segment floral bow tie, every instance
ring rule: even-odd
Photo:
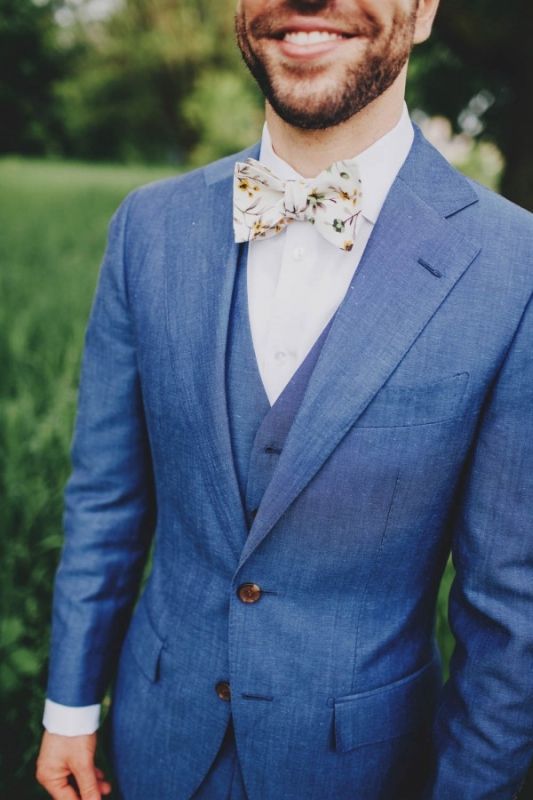
[[[298,179],[283,181],[257,160],[249,158],[244,162],[236,162],[234,176],[234,229],[236,243],[271,237],[282,231],[294,220],[307,221],[315,225],[317,230],[330,242],[344,251],[350,251],[354,244],[356,220],[361,210],[361,180],[356,162],[337,161],[313,179]]]

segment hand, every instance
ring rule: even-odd
[[[96,734],[76,736],[61,736],[45,731],[36,765],[36,779],[55,800],[80,800],[101,800],[102,795],[109,795],[112,787],[105,779],[104,773],[95,766]]]

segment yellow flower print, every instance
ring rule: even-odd
[[[354,207],[357,205],[362,193],[359,190],[355,189],[352,194],[343,190],[339,190],[339,195],[342,200],[346,202],[350,202]]]
[[[247,194],[250,199],[254,198],[254,193],[257,193],[259,191],[259,187],[255,184],[251,184],[251,182],[246,178],[240,178],[237,185],[239,189]]]
[[[254,222],[251,228],[252,238],[256,238],[261,237],[265,235],[267,231],[267,226],[259,219]]]

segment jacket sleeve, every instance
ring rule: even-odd
[[[109,681],[138,590],[156,516],[151,460],[136,358],[135,335],[129,310],[125,257],[125,241],[129,206],[134,195],[130,195],[115,214],[110,224],[107,246],[85,336],[76,421],[71,453],[72,470],[64,492],[64,544],[54,586],[51,646],[47,695],[52,701],[70,706],[87,706],[101,702]]]
[[[456,642],[450,665],[450,677],[444,686],[433,729],[433,770],[424,798],[434,800],[511,800],[517,796],[533,757],[533,303],[529,302],[485,407],[465,479],[453,530],[452,557],[456,572],[449,599],[449,620]]]

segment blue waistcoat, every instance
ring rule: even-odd
[[[241,245],[233,294],[228,334],[226,372],[228,411],[232,446],[236,472],[246,517],[251,524],[262,498],[276,468],[278,458],[304,395],[310,377],[330,327],[332,319],[325,327],[307,356],[274,404],[271,406],[261,379],[254,350],[249,321],[247,293],[247,245]]]

